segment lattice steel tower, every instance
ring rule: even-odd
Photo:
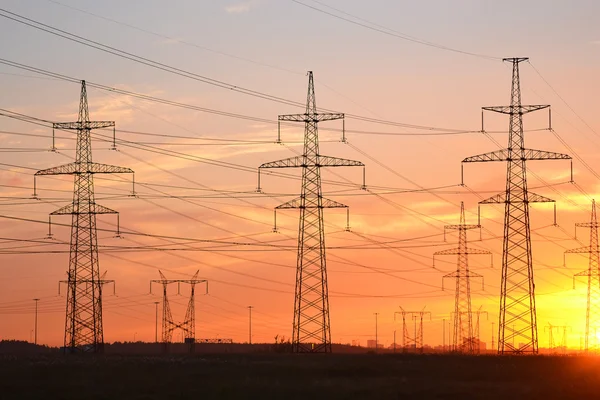
[[[508,148],[467,158],[462,163],[502,161],[507,162],[506,191],[481,202],[479,204],[505,204],[502,268],[499,320],[498,353],[538,353],[538,336],[536,314],[534,276],[532,261],[529,208],[529,203],[538,202],[555,202],[543,196],[528,192],[526,172],[526,160],[545,160],[572,159],[568,155],[524,148],[523,115],[532,112],[548,108],[550,105],[522,105],[519,72],[519,64],[529,58],[507,58],[503,60],[512,63],[512,75],[511,106],[483,107],[484,110],[510,115]]]
[[[492,254],[489,251],[469,248],[467,246],[467,230],[480,228],[480,225],[469,225],[465,223],[464,204],[462,201],[461,206],[460,223],[457,225],[448,225],[443,228],[446,230],[458,230],[459,234],[459,242],[457,248],[435,252],[434,257],[437,255],[457,255],[457,269],[453,272],[446,275],[442,278],[451,278],[455,279],[455,300],[453,338],[453,350],[460,353],[474,354],[477,349],[475,348],[471,304],[471,278],[481,278],[483,283],[483,276],[469,270],[468,259],[469,254],[475,254],[479,255]]]
[[[414,345],[415,352],[423,352],[424,340],[424,316],[429,315],[431,321],[431,313],[423,310],[419,311],[406,311],[401,307],[399,307],[401,311],[394,312],[394,321],[397,314],[402,314],[403,352],[408,352],[411,346]],[[413,335],[410,334],[410,330],[405,317],[410,317],[413,321]]]
[[[78,120],[76,122],[54,123],[52,129],[63,130],[73,130],[77,132],[76,153],[76,162],[39,171],[33,177],[53,175],[74,175],[74,187],[73,202],[51,213],[50,215],[72,215],[69,267],[67,281],[67,297],[65,333],[64,343],[65,351],[101,352],[103,347],[102,302],[102,285],[107,282],[100,275],[96,223],[96,214],[118,214],[118,212],[95,203],[93,175],[99,173],[133,173],[132,169],[92,162],[91,130],[116,126],[114,121],[90,121],[85,80],[82,81]],[[38,195],[34,191],[34,198]]]
[[[314,88],[313,73],[309,71],[308,93],[305,114],[279,115],[278,121],[300,122],[305,124],[304,146],[303,155],[263,164],[258,169],[275,168],[286,168],[291,167],[302,168],[302,185],[300,197],[280,205],[275,209],[287,209],[300,208],[297,264],[292,345],[294,352],[331,352],[331,340],[330,323],[323,212],[323,208],[347,208],[346,205],[322,197],[320,167],[365,166],[362,162],[321,155],[319,151],[318,122],[344,119],[344,113],[321,113],[317,111]]]
[[[589,223],[577,223],[575,227],[583,227],[590,228],[590,239],[589,246],[579,248],[566,251],[565,254],[580,253],[587,253],[589,257],[588,269],[575,275],[574,280],[575,287],[575,277],[587,277],[588,286],[587,291],[586,323],[585,334],[585,351],[599,352],[600,348],[600,344],[596,334],[597,330],[600,326],[600,272],[599,267],[600,249],[598,239],[598,225],[596,213],[595,199],[592,203],[591,219]]]
[[[184,341],[192,346],[190,348],[192,352],[196,337],[195,308],[195,285],[205,283],[206,285],[206,294],[208,294],[208,281],[204,279],[198,279],[198,270],[191,279],[168,280],[160,270],[159,272],[161,280],[151,280],[150,285],[150,291],[152,291],[152,283],[163,285],[162,320],[162,341],[165,346],[172,342],[173,332],[177,329],[181,329],[184,335]],[[177,283],[178,293],[180,295],[180,287],[181,283],[188,284],[192,287],[184,320],[180,323],[174,321],[171,311],[167,294],[168,285]]]

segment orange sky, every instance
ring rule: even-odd
[[[272,242],[286,247],[286,251],[158,251],[100,254],[100,267],[116,284],[116,295],[107,289],[104,305],[105,340],[154,340],[154,303],[161,297],[149,294],[149,280],[159,278],[158,268],[173,280],[191,276],[196,270],[209,281],[210,295],[197,295],[197,336],[247,340],[248,304],[253,306],[253,342],[272,341],[275,335],[291,335],[298,211],[278,212],[279,233],[272,233],[273,207],[298,195],[299,180],[262,175],[263,195],[255,194],[257,173],[213,165],[199,160],[215,160],[251,168],[301,152],[302,127],[281,129],[284,145],[275,144],[277,125],[241,120],[157,104],[98,90],[88,90],[92,120],[116,120],[117,129],[189,137],[169,138],[118,132],[118,138],[199,157],[186,160],[120,145],[116,153],[106,143],[94,141],[94,161],[135,169],[138,198],[127,197],[131,185],[115,176],[96,177],[97,202],[120,211],[121,230],[177,237]],[[172,37],[172,41],[46,2],[35,9],[11,0],[7,6],[10,10],[169,65],[279,97],[304,102],[308,69],[315,71],[317,106],[379,119],[462,130],[479,130],[481,106],[508,104],[511,69],[499,62],[409,43],[298,8],[266,1],[222,3],[205,7],[187,2],[160,24],[161,6],[155,3],[139,14],[127,7],[122,13],[83,2],[82,9]],[[461,159],[497,149],[490,139],[479,133],[424,137],[347,133],[349,144],[340,143],[339,121],[321,125],[321,153],[365,162],[368,192],[361,191],[362,170],[349,168],[322,171],[324,195],[350,205],[352,232],[345,232],[345,212],[326,210],[326,242],[329,247],[363,246],[367,249],[330,249],[327,253],[333,342],[374,338],[374,312],[379,312],[379,338],[388,346],[401,326],[393,317],[398,308],[432,311],[432,320],[425,323],[425,343],[437,345],[442,343],[442,323],[453,309],[453,290],[441,291],[442,275],[455,269],[456,259],[443,256],[432,268],[432,253],[456,246],[457,236],[451,232],[443,242],[443,225],[458,223],[460,200],[465,202],[468,223],[476,223],[478,197],[459,185]],[[598,89],[598,47],[588,15],[594,15],[597,4],[588,4],[575,14],[553,4],[544,10],[525,7],[521,16],[509,20],[517,30],[497,39],[504,26],[503,15],[489,15],[494,6],[480,8],[465,0],[453,12],[486,17],[487,26],[435,26],[445,18],[437,8],[426,21],[427,6],[414,5],[400,22],[391,20],[387,12],[397,11],[396,5],[381,1],[364,18],[434,42],[493,56],[530,56],[533,65],[522,63],[523,102],[552,104],[554,131],[594,170],[598,167],[598,119],[593,95]],[[529,162],[529,187],[557,201],[558,227],[552,227],[552,205],[533,205],[531,216],[540,346],[548,346],[543,325],[570,325],[569,345],[577,348],[585,322],[585,281],[573,288],[572,275],[588,267],[586,257],[571,255],[563,267],[564,250],[587,245],[589,231],[582,229],[574,241],[574,222],[588,222],[591,198],[597,197],[597,179],[577,158],[573,163],[577,187],[569,183],[569,162]],[[18,44],[5,38],[0,44],[8,59],[110,86],[193,105],[276,120],[278,114],[299,112],[297,108],[251,97],[145,67],[3,20],[4,32],[20,38]],[[40,201],[31,200],[34,171],[70,162],[75,145],[66,132],[57,133],[59,152],[16,153],[13,148],[50,149],[51,129],[3,118],[1,132],[3,163],[0,167],[0,215],[45,221],[49,212],[71,201],[72,177],[43,178],[37,182]],[[62,345],[65,298],[57,295],[58,280],[65,279],[68,253],[50,254],[3,254],[0,272],[0,337],[29,340],[33,324],[33,298],[40,297],[39,341],[46,344]],[[0,79],[6,89],[0,95],[0,107],[54,121],[76,120],[79,87],[2,65]],[[497,324],[501,257],[503,208],[484,206],[482,211],[482,242],[477,231],[468,232],[473,246],[494,251],[494,268],[490,268],[488,257],[471,257],[470,267],[485,277],[485,291],[473,290],[473,307],[489,311],[489,320],[481,323],[481,336],[489,345],[492,321]],[[465,184],[484,198],[504,190],[505,163],[465,165]],[[525,118],[526,147],[572,154],[547,128],[547,113],[542,111]],[[2,238],[44,239],[47,225],[2,218]],[[101,230],[100,246],[167,245],[168,241],[125,234],[120,240]],[[348,120],[345,129],[384,133],[422,133],[426,131]],[[508,118],[487,113],[484,126],[505,147]],[[183,318],[189,289],[183,286],[181,297],[172,292],[171,305],[175,319]],[[23,251],[68,250],[68,245],[53,244],[19,248]],[[524,16],[541,35],[519,36]],[[331,5],[362,14],[360,4],[331,1]],[[320,44],[313,54],[301,32],[305,26],[313,26],[308,38]],[[69,241],[69,228],[54,226],[55,241]],[[99,216],[98,228],[114,230],[114,216]],[[240,144],[196,140],[196,137],[258,141]],[[392,192],[449,186],[436,194]],[[207,24],[193,27],[186,7]],[[275,18],[293,13],[287,29]],[[5,241],[2,249],[32,245]],[[425,27],[412,25],[410,14],[424,22]],[[7,132],[40,134],[46,137],[19,136]],[[69,217],[54,217],[56,223],[69,224]],[[89,27],[73,22],[75,16],[85,19]],[[562,21],[563,25],[544,24],[543,20]]]

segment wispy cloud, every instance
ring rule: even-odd
[[[248,12],[259,4],[259,0],[249,0],[247,1],[239,2],[225,7],[225,11],[228,13],[244,13]]]

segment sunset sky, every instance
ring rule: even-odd
[[[95,185],[97,202],[120,212],[121,231],[203,240],[216,239],[247,243],[266,242],[282,246],[270,252],[256,246],[215,248],[212,244],[192,243],[198,251],[100,251],[100,267],[116,284],[116,295],[107,287],[104,299],[104,341],[154,340],[155,302],[161,300],[158,290],[149,293],[150,280],[159,278],[159,268],[170,279],[186,279],[196,273],[209,281],[209,295],[197,290],[196,338],[248,339],[248,306],[253,305],[253,342],[271,342],[276,335],[291,336],[298,222],[298,210],[277,213],[279,233],[273,233],[273,207],[298,196],[300,171],[286,170],[287,177],[262,175],[262,193],[256,193],[258,165],[300,153],[303,127],[281,127],[283,145],[277,144],[277,115],[301,112],[300,108],[183,77],[109,54],[8,19],[8,11],[123,51],[231,85],[301,103],[306,100],[307,70],[314,71],[318,107],[380,120],[434,128],[420,129],[346,119],[347,143],[342,143],[339,120],[320,125],[321,154],[364,161],[368,191],[361,190],[362,170],[350,168],[322,170],[324,195],[349,205],[351,232],[345,232],[346,215],[343,210],[326,210],[325,219],[333,343],[375,338],[375,312],[379,312],[379,341],[387,346],[402,326],[393,314],[400,309],[432,311],[432,321],[425,321],[425,343],[442,344],[442,322],[454,308],[453,282],[446,280],[442,292],[442,276],[456,268],[455,257],[431,258],[434,252],[456,246],[456,233],[443,234],[443,225],[458,223],[461,200],[465,203],[468,223],[477,223],[477,202],[505,189],[505,163],[465,164],[465,187],[460,187],[462,158],[499,149],[490,137],[506,147],[508,117],[486,113],[484,125],[490,136],[481,133],[481,106],[509,104],[511,70],[501,57],[530,57],[531,63],[520,64],[524,104],[551,104],[554,133],[548,130],[548,113],[544,110],[525,117],[526,147],[571,154],[576,185],[571,184],[569,161],[528,162],[530,189],[556,200],[558,227],[553,227],[553,205],[533,205],[531,218],[540,347],[549,345],[544,325],[570,325],[569,346],[577,347],[585,325],[586,281],[578,280],[574,290],[572,275],[587,268],[587,256],[569,255],[563,267],[563,251],[588,245],[589,229],[574,230],[575,222],[589,222],[592,198],[598,199],[600,128],[596,98],[600,85],[600,32],[597,25],[600,5],[597,1],[477,1],[318,0],[178,1],[2,0],[0,26],[0,58],[90,82],[194,106],[258,118],[253,121],[160,104],[88,87],[91,120],[116,120],[119,152],[110,151],[110,143],[94,140],[94,161],[134,169],[138,198],[130,197],[129,177],[96,175]],[[72,200],[73,177],[40,178],[37,183],[39,200],[32,200],[34,171],[70,162],[74,154],[74,133],[56,132],[58,152],[50,152],[52,129],[1,117],[0,153],[0,338],[29,340],[33,324],[33,298],[39,298],[39,343],[63,345],[65,297],[58,295],[58,281],[67,279],[69,227],[53,226],[54,240],[44,244],[12,240],[46,240],[47,225],[13,218],[47,221],[48,214]],[[0,64],[0,108],[55,122],[77,120],[79,85]],[[481,206],[482,233],[469,231],[471,246],[493,251],[493,269],[487,256],[470,257],[470,267],[485,277],[485,291],[473,281],[472,306],[489,312],[489,320],[481,320],[481,338],[490,345],[493,322],[497,328],[502,240],[503,207]],[[114,239],[115,216],[98,216],[99,246],[184,248],[182,241],[127,234]],[[181,297],[171,287],[171,306],[175,319],[183,319],[189,287],[182,286]],[[69,225],[70,217],[53,217],[55,223]]]

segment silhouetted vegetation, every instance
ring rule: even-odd
[[[113,356],[74,355],[0,356],[1,399],[146,399],[236,399],[240,398],[273,399],[451,399],[595,399],[600,389],[600,382],[597,378],[600,365],[600,358],[572,357],[496,357],[490,356],[472,357],[429,355],[306,354],[238,354],[179,356]]]
[[[15,355],[26,354],[43,354],[54,353],[58,352],[58,348],[49,347],[44,345],[36,345],[32,343],[26,341],[12,340],[2,340],[0,343],[0,354],[11,354]]]

